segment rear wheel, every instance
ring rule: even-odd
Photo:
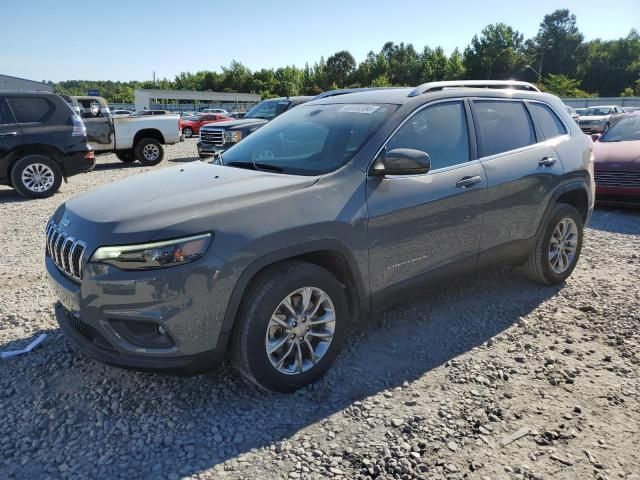
[[[43,198],[50,197],[59,190],[62,180],[63,175],[59,166],[53,159],[46,155],[28,155],[17,161],[11,171],[11,178],[13,187],[22,195],[26,197],[37,198]]]
[[[135,153],[136,157],[141,164],[145,166],[153,166],[158,164],[163,160],[164,150],[161,143],[157,140],[153,138],[145,138],[138,141],[135,147]]]
[[[547,224],[537,239],[534,248],[531,252],[524,267],[525,274],[528,278],[537,282],[550,285],[560,283],[570,276],[576,265],[581,252],[583,237],[583,223],[580,214],[573,206],[565,204],[556,204]]]
[[[132,163],[136,161],[136,156],[135,156],[133,151],[123,151],[119,152],[114,153],[118,159],[124,163]]]
[[[183,134],[184,134],[186,138],[191,138],[193,135],[193,129],[190,127],[186,127],[184,128],[183,129]]]
[[[316,265],[298,261],[290,261],[266,270],[254,281],[246,297],[237,322],[232,351],[234,364],[248,379],[267,390],[285,392],[295,390],[315,381],[328,369],[341,347],[348,325],[348,306],[343,287],[329,271]]]

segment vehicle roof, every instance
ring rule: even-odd
[[[43,91],[38,91],[16,90],[0,90],[0,95],[7,96],[19,95],[22,96],[26,95],[41,96],[45,95],[50,96],[59,96],[53,92]]]
[[[372,89],[312,100],[309,104],[324,104],[363,103],[396,104],[400,105],[420,99],[426,101],[456,97],[488,97],[534,99],[549,98],[554,96],[540,92],[499,88],[482,88],[456,87],[433,91],[413,96],[408,96],[415,90],[412,86],[405,88],[381,89]]]
[[[614,105],[612,104],[610,105],[593,105],[586,107],[582,107],[587,109],[592,108],[612,108],[617,107],[622,108],[618,105]]]

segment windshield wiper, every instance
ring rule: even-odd
[[[233,161],[228,163],[224,163],[224,165],[234,167],[249,169],[258,171],[259,170],[270,171],[280,173],[284,172],[284,168],[273,165],[257,162],[247,162]]]

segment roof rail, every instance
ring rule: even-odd
[[[363,87],[361,88],[353,88],[337,89],[324,92],[319,94],[312,99],[314,100],[346,94],[362,92],[379,90],[395,88],[393,87]]]
[[[493,88],[497,89],[502,88],[509,88],[521,90],[540,92],[538,88],[531,83],[513,80],[459,80],[455,81],[442,81],[425,83],[413,89],[408,96],[413,97],[429,92],[442,90],[450,88]]]

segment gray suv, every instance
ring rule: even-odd
[[[562,282],[572,273],[580,254],[584,227],[592,211],[594,199],[592,145],[557,97],[537,91],[532,85],[516,82],[434,82],[416,88],[381,89],[325,96],[286,112],[223,154],[220,165],[199,162],[138,175],[84,193],[59,206],[48,224],[45,260],[51,287],[58,300],[55,314],[65,334],[87,354],[103,362],[125,368],[193,374],[212,369],[227,352],[243,375],[265,389],[290,391],[316,380],[335,359],[351,321],[366,321],[374,310],[425,287],[494,264],[522,264],[527,277],[547,285]]]

